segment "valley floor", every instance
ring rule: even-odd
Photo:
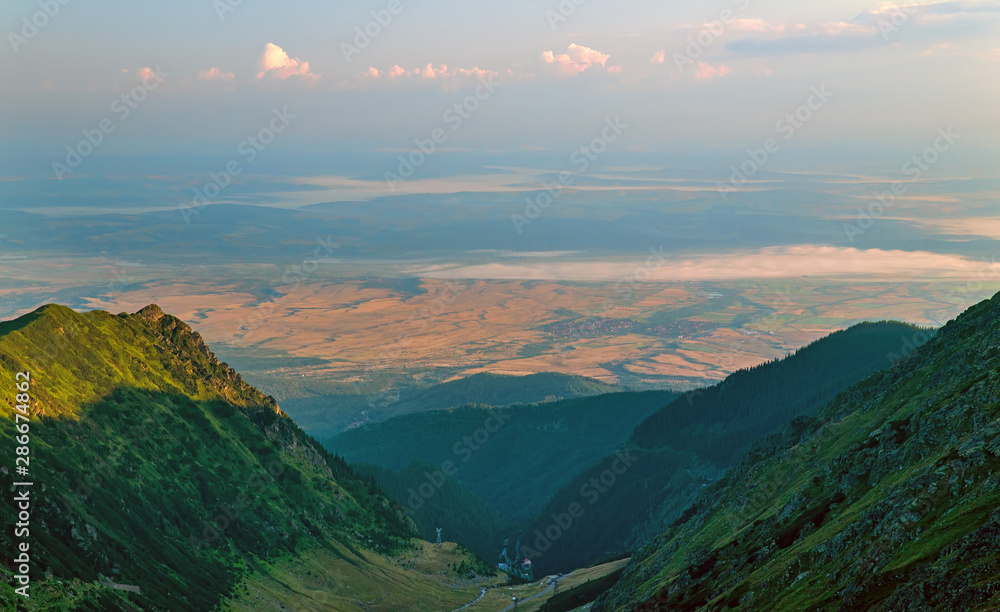
[[[499,577],[472,579],[455,582],[454,567],[465,559],[454,543],[446,543],[439,547],[427,542],[419,541],[420,549],[401,558],[387,558],[364,551],[365,560],[354,561],[351,551],[337,550],[338,556],[320,547],[297,555],[295,559],[282,560],[259,568],[237,586],[236,595],[224,603],[225,612],[252,612],[263,609],[292,610],[304,612],[350,611],[355,612],[360,609],[376,612],[422,611],[437,612],[454,610],[480,598],[483,588],[492,588],[502,581]]]

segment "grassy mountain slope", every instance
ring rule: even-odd
[[[30,469],[32,508],[30,532],[33,609],[86,610],[212,610],[249,577],[308,551],[318,551],[359,575],[374,572],[373,559],[385,554],[414,554],[413,526],[400,509],[301,431],[276,405],[216,358],[191,328],[152,305],[131,316],[96,311],[81,315],[61,306],[47,306],[25,317],[0,324],[0,393],[4,406],[0,429],[3,449],[15,448],[15,373],[28,372],[31,378]],[[0,503],[0,547],[13,551],[14,493],[6,493]],[[4,566],[0,600],[12,607],[11,566]],[[473,593],[422,585],[442,598],[460,602]],[[7,492],[24,477],[3,470],[0,485]],[[106,587],[107,582],[139,586],[141,594]],[[424,603],[412,609],[441,609]],[[357,609],[344,603],[332,609]]]
[[[1000,388],[1000,296],[974,306],[942,329],[912,355],[842,393],[815,417],[795,420],[780,433],[760,441],[738,467],[702,495],[684,517],[635,555],[621,582],[594,607],[595,611],[626,610],[907,610],[1000,610]]]
[[[679,395],[669,390],[610,394],[543,404],[495,409],[471,407],[401,416],[346,432],[323,443],[352,462],[370,463],[394,470],[403,470],[413,461],[439,466],[448,461],[455,463],[455,478],[500,512],[517,520],[524,520],[536,513],[553,494],[582,470],[626,440],[635,426]]]
[[[556,373],[542,373],[525,376],[515,376],[481,373],[475,375],[421,389],[403,388],[395,390],[388,386],[383,389],[370,389],[368,393],[354,393],[332,394],[323,392],[313,393],[306,387],[291,392],[299,396],[283,399],[282,405],[303,429],[319,439],[336,435],[349,427],[368,422],[379,422],[395,416],[433,410],[455,408],[472,404],[495,406],[536,403],[616,392],[618,388],[590,378]]]
[[[696,496],[723,474],[760,436],[772,433],[797,416],[814,414],[838,393],[890,363],[887,356],[921,331],[905,323],[862,323],[819,340],[785,358],[734,373],[715,386],[680,397],[644,421],[635,430],[622,456],[610,454],[559,491],[525,530],[525,539],[541,572],[568,571],[609,554],[628,550],[656,534],[678,518]],[[564,516],[573,503],[584,507],[583,515],[575,518],[571,529],[555,529],[556,517]],[[564,531],[557,539],[544,535]]]
[[[325,548],[317,547],[303,549],[258,568],[239,583],[231,596],[224,601],[221,607],[225,612],[253,612],[269,609],[302,612],[325,612],[329,610],[382,610],[389,612],[414,610],[445,611],[456,610],[479,598],[482,588],[501,583],[500,579],[486,580],[471,576],[474,570],[483,573],[494,571],[478,560],[471,558],[467,550],[452,542],[446,542],[439,547],[423,540],[412,550],[389,557],[363,552],[368,563],[362,566],[351,562]]]

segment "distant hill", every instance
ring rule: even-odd
[[[385,389],[378,393],[360,394],[324,394],[284,399],[282,405],[306,431],[318,438],[330,437],[359,424],[383,421],[394,416],[426,411],[455,408],[472,404],[495,406],[530,404],[610,393],[621,390],[617,387],[590,378],[556,373],[541,373],[524,376],[515,376],[482,373],[424,388]]]
[[[893,322],[862,323],[818,340],[785,358],[734,373],[715,386],[686,394],[670,403],[637,426],[629,442],[619,449],[623,454],[611,454],[591,466],[560,490],[524,531],[529,549],[536,554],[536,567],[543,572],[565,571],[592,562],[607,554],[629,550],[677,520],[693,499],[744,455],[757,439],[780,429],[797,416],[811,416],[843,390],[890,364],[889,358],[917,334],[931,335],[907,324]],[[555,540],[541,535],[575,503],[586,510],[565,533]]]
[[[540,373],[523,376],[512,376],[487,373],[480,373],[417,391],[410,397],[400,398],[399,413],[413,412],[433,406],[439,409],[474,404],[497,406],[528,404],[604,394],[619,391],[617,387],[586,377],[556,373]]]
[[[1000,295],[970,308],[908,356],[841,393],[814,416],[797,419],[772,436],[760,440],[727,476],[702,492],[677,520],[635,555],[618,585],[595,604],[594,612],[653,610],[913,610],[999,610],[1000,606],[1000,377]]]
[[[679,396],[671,391],[615,393],[534,405],[503,408],[468,407],[410,414],[354,429],[322,441],[330,450],[344,456],[348,461],[375,464],[391,470],[402,470],[415,461],[437,466],[449,461],[456,465],[454,477],[500,512],[517,520],[526,520],[540,510],[552,495],[581,471],[627,440],[636,425]]]
[[[454,546],[429,550],[401,508],[299,429],[271,398],[263,395],[217,358],[189,326],[152,305],[133,315],[113,315],[100,311],[79,314],[62,306],[48,306],[16,320],[0,323],[0,396],[5,407],[0,422],[0,444],[13,458],[15,447],[31,448],[17,476],[13,460],[0,473],[0,546],[10,560],[18,543],[29,543],[30,610],[140,610],[285,609],[449,610],[473,600],[480,590],[472,581],[453,588],[466,572],[452,572],[448,567],[480,568],[475,559]],[[1,568],[0,607],[15,610],[14,571],[6,562]],[[29,534],[14,535],[19,510],[14,494],[30,498]],[[20,394],[29,395],[27,424],[19,419]],[[429,564],[433,571],[411,571]]]

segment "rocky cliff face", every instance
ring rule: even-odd
[[[269,408],[278,415],[283,414],[273,397],[264,395],[243,380],[241,376],[226,363],[222,363],[210,349],[199,333],[193,331],[190,326],[175,317],[165,314],[157,304],[151,304],[127,318],[144,322],[149,331],[157,340],[162,350],[170,351],[178,363],[186,363],[206,382],[212,385],[226,399],[244,403],[255,403],[260,406]]]
[[[593,611],[630,610],[989,610],[1000,609],[1000,377],[1000,296],[969,309],[908,358],[843,393],[815,418],[794,420],[783,432],[759,442],[743,462],[701,496],[682,520],[644,547],[634,558],[619,584],[596,604]]]

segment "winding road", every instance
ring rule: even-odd
[[[472,602],[454,610],[451,612],[458,612],[467,608],[468,608],[477,603],[484,598],[488,591],[487,589],[483,588],[481,591],[480,595],[477,599]]]
[[[554,589],[560,580],[561,581],[574,573],[572,572],[557,579],[553,579],[551,584],[543,591],[531,597],[518,601],[518,605],[531,601],[548,593]],[[499,612],[507,612],[513,610],[515,606],[512,604]]]

